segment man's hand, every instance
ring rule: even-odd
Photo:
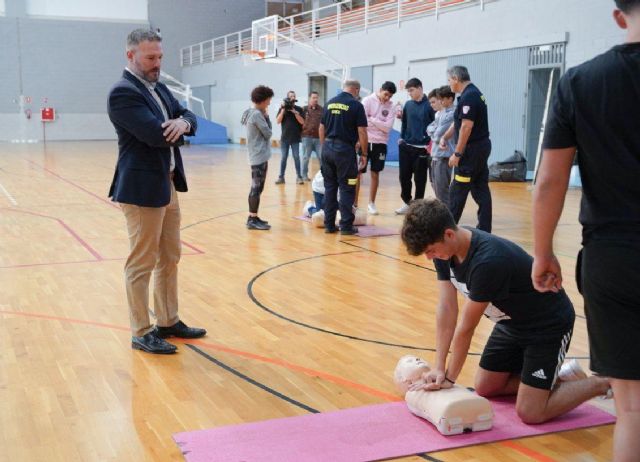
[[[540,292],[559,292],[562,288],[562,277],[560,265],[555,255],[551,254],[550,256],[541,257],[535,256],[532,268],[532,280],[535,289]]]
[[[449,158],[448,164],[450,168],[453,168],[458,166],[460,161],[460,157],[453,155],[452,154]]]
[[[167,142],[172,143],[176,142],[183,134],[188,132],[190,128],[189,123],[183,119],[170,119],[162,124],[161,127],[164,128],[163,136],[164,136]]]
[[[430,371],[423,373],[421,379],[415,382],[409,386],[409,390],[412,391],[422,390],[431,391],[438,390],[444,388],[450,388],[450,383],[445,380],[445,372],[441,370],[430,370]]]
[[[367,156],[362,155],[357,157],[359,157],[358,169],[359,171],[362,170],[366,167],[367,163]]]

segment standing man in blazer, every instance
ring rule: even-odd
[[[108,113],[118,136],[119,153],[115,172],[109,193],[112,200],[119,203],[126,220],[130,244],[130,253],[125,264],[125,278],[132,333],[132,348],[158,354],[174,354],[177,348],[163,339],[170,337],[197,338],[206,335],[205,329],[187,327],[178,317],[177,268],[181,253],[180,230],[180,210],[176,191],[187,192],[187,184],[179,148],[183,141],[183,135],[195,135],[197,121],[195,115],[181,106],[165,85],[159,82],[161,62],[163,54],[160,35],[153,30],[137,29],[128,34],[126,52],[128,63],[121,80],[112,87],[108,99]],[[151,324],[149,316],[149,283],[152,270],[154,274],[154,312],[157,319],[157,328]]]

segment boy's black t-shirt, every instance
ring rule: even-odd
[[[617,232],[629,239],[640,239],[640,42],[617,46],[589,61],[569,70],[561,79],[554,96],[545,130],[543,146],[547,149],[557,149],[577,147],[583,194],[579,219],[584,227],[585,240],[594,232],[605,231],[604,235],[611,237]]]
[[[463,262],[457,265],[451,260],[442,260],[434,259],[438,280],[449,280],[469,299],[476,302],[491,302],[485,311],[485,316],[495,322],[499,322],[522,330],[561,329],[574,321],[574,309],[564,290],[557,293],[541,293],[535,290],[531,282],[532,257],[516,244],[499,237],[474,228],[468,228],[472,233],[471,243],[466,257]]]

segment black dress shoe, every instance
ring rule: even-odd
[[[352,226],[349,228],[341,229],[340,232],[341,235],[353,235],[357,234],[358,230],[358,228],[354,226]]]
[[[337,232],[339,230],[335,227],[331,227],[327,228],[325,226],[325,231],[323,231],[327,234],[333,234]]]
[[[206,330],[201,328],[194,328],[186,326],[182,321],[178,321],[177,323],[172,326],[168,327],[164,327],[156,326],[156,335],[161,338],[175,337],[182,338],[187,338],[191,339],[198,338],[202,337],[206,335]]]
[[[172,354],[177,351],[177,347],[157,336],[155,331],[148,333],[141,337],[132,336],[132,348],[155,354]]]

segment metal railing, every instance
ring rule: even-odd
[[[372,28],[395,23],[400,27],[401,22],[425,16],[437,16],[444,12],[476,5],[483,9],[485,4],[495,0],[348,0],[279,19],[278,33],[289,37],[299,42],[313,41],[319,38],[338,37],[344,34],[359,31],[366,31]],[[243,30],[185,47],[180,50],[181,67],[203,64],[238,56],[251,50],[251,28]],[[291,42],[287,41],[277,46],[288,46]]]

